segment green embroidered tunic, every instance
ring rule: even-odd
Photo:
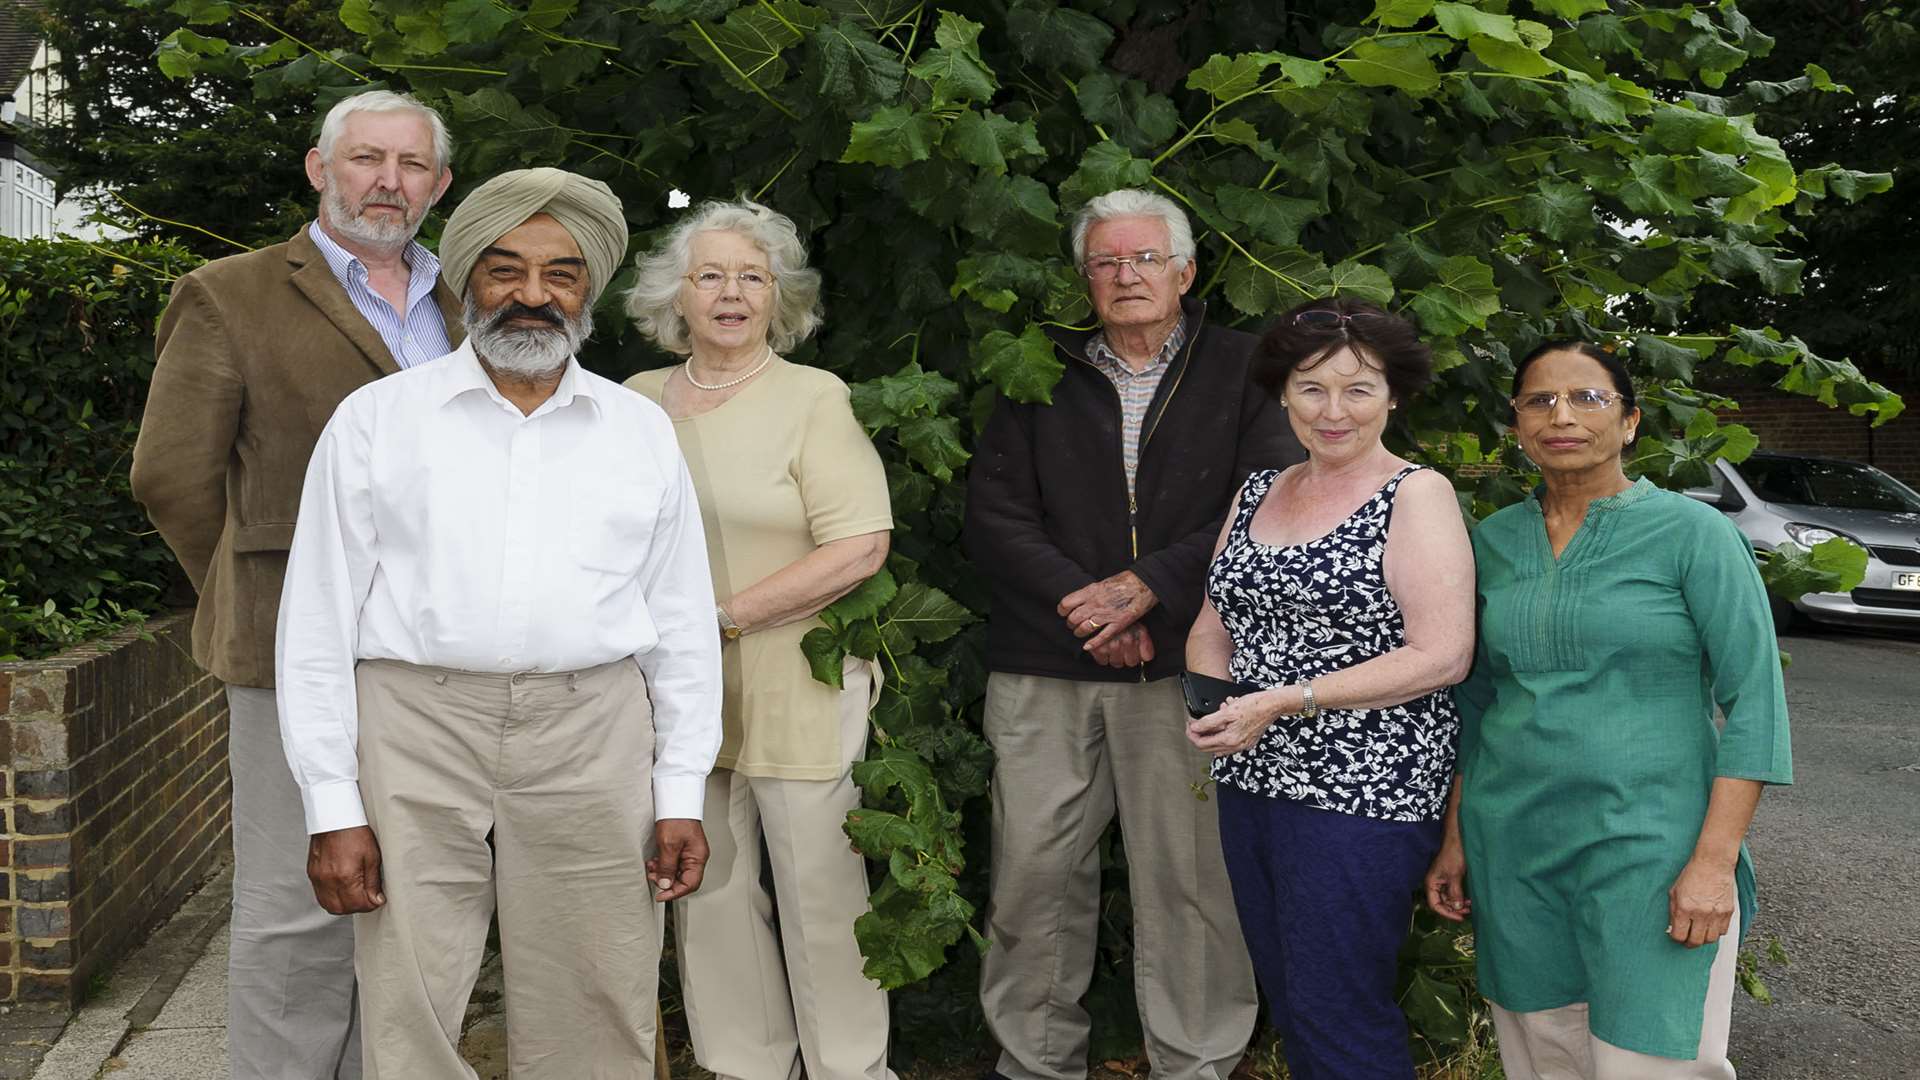
[[[1462,715],[1460,816],[1474,915],[1481,992],[1510,1011],[1529,1012],[1587,1002],[1593,1035],[1625,1050],[1687,1060],[1696,1055],[1710,967],[1721,942],[1690,950],[1668,938],[1668,891],[1694,849],[1716,776],[1791,783],[1788,721],[1774,629],[1751,547],[1731,522],[1713,508],[1640,480],[1623,493],[1593,502],[1580,529],[1556,560],[1537,497],[1493,514],[1473,531],[1479,594],[1479,640],[1474,673],[1456,692]],[[1754,912],[1754,876],[1744,845],[1736,871],[1743,931]],[[1715,727],[1716,702],[1726,717],[1723,730]]]

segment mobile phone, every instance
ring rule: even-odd
[[[1217,711],[1226,699],[1261,692],[1264,688],[1250,684],[1220,679],[1190,671],[1183,671],[1180,678],[1186,707],[1190,716],[1196,719],[1209,715]]]

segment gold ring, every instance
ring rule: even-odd
[[[1096,620],[1089,618],[1087,622],[1088,627],[1095,630],[1102,628],[1104,624]]]

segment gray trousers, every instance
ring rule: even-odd
[[[358,1080],[362,1075],[354,964],[354,933],[351,918],[330,915],[317,904],[306,871],[308,840],[300,793],[285,758],[273,690],[228,685],[234,864],[228,999],[228,1025],[232,1080]]]
[[[988,683],[984,727],[997,755],[993,787],[991,890],[986,932],[992,945],[982,964],[981,999],[988,1026],[1002,1049],[996,1069],[1011,1080],[1077,1080],[1087,1075],[1090,1017],[1080,1002],[1092,979],[1099,921],[1099,840],[1117,815],[1130,865],[1135,987],[1152,1073],[1161,1080],[1224,1080],[1242,1057],[1258,1016],[1254,976],[1241,934],[1220,846],[1216,806],[1196,798],[1191,785],[1206,779],[1209,758],[1185,740],[1185,710],[1176,678],[1144,683],[1100,683],[994,672]]]

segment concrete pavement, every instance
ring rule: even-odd
[[[226,1013],[228,944],[227,921],[231,892],[230,871],[222,871],[106,980],[105,984],[65,1026],[40,1062],[31,1080],[224,1080],[228,1075]],[[463,1052],[482,1080],[506,1080],[498,953],[490,955],[475,991],[466,1021]]]
[[[1920,640],[1809,629],[1781,639],[1793,659],[1786,678],[1794,741],[1796,784],[1767,791],[1748,837],[1759,883],[1760,912],[1750,942],[1777,936],[1790,959],[1787,967],[1761,969],[1776,1002],[1767,1007],[1737,993],[1730,1053],[1744,1080],[1913,1080],[1920,1075],[1920,859]]]

